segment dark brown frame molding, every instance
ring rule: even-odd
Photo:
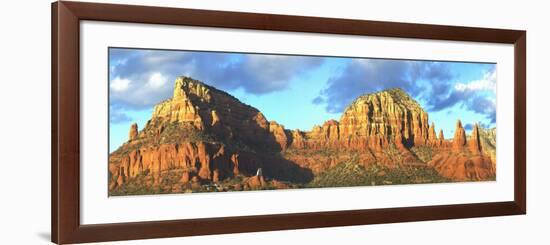
[[[51,240],[58,244],[153,238],[247,232],[312,228],[401,222],[526,214],[526,31],[510,30],[358,20],[295,16],[170,8],[59,1],[52,4],[52,53],[51,102],[52,106],[51,199]],[[514,44],[515,55],[514,142],[514,201],[486,203],[358,210],[217,218],[194,219],[90,225],[81,225],[79,200],[80,194],[80,132],[79,53],[79,27],[82,20],[159,24],[300,32],[443,40],[484,42]]]

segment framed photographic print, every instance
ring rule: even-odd
[[[52,242],[73,243],[291,229],[525,214],[525,131],[526,31],[294,16],[61,1],[52,4]]]

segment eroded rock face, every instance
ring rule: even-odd
[[[199,113],[201,108],[192,101],[195,99],[204,100],[208,103],[211,99],[209,91],[206,87],[200,87],[189,81],[184,78],[177,78],[172,99],[167,100],[155,106],[152,117],[153,120],[158,119],[162,121],[177,122],[188,122],[200,129],[204,128],[203,119]],[[205,96],[201,98],[199,95]]]
[[[131,126],[129,133],[129,139],[130,141],[136,139],[138,135],[138,125],[135,123],[134,122]]]
[[[304,134],[304,133],[299,130],[296,129],[291,132],[291,143],[293,147],[300,149],[306,148],[306,140]]]
[[[428,137],[428,114],[422,109],[418,103],[411,98],[403,91],[399,89],[393,89],[362,96],[355,100],[344,112],[340,120],[340,139],[346,139],[364,136],[379,136],[387,141],[391,140],[397,132],[401,133],[404,141],[408,144],[414,143],[420,145],[425,144]]]
[[[221,125],[221,122],[219,117],[216,111],[214,110],[211,111],[212,118],[211,122],[211,126],[214,127],[218,125]]]
[[[229,94],[216,89],[201,82],[187,77],[181,77],[176,80],[172,98],[162,102],[155,107],[153,113],[151,121],[162,124],[173,123],[180,123],[193,125],[197,129],[216,133],[221,139],[232,139],[241,141],[247,144],[258,144],[269,145],[269,147],[276,147],[275,139],[270,137],[269,123],[262,113],[255,108],[244,104]],[[274,130],[280,137],[280,130],[275,128]]]
[[[343,162],[355,161],[363,166],[378,165],[393,167],[408,165],[421,166],[431,166],[444,176],[457,180],[489,178],[495,174],[494,160],[487,156],[483,146],[487,142],[479,139],[480,132],[476,124],[468,140],[459,120],[453,142],[445,140],[441,129],[437,137],[435,124],[428,125],[428,115],[417,102],[400,89],[392,89],[361,96],[348,106],[339,120],[329,120],[309,131],[289,130],[275,121],[270,121],[258,110],[242,103],[229,94],[187,77],[179,77],[175,83],[173,97],[156,105],[151,118],[140,132],[135,123],[130,128],[129,141],[109,156],[110,190],[124,185],[130,180],[140,175],[152,176],[149,181],[152,186],[159,186],[163,181],[163,173],[173,170],[183,171],[176,181],[199,188],[201,183],[218,182],[240,175],[251,176],[239,186],[244,189],[263,188],[268,182],[278,186],[287,186],[278,180],[308,182],[313,174],[321,173]],[[414,147],[428,147],[435,153],[430,163],[423,162],[410,150]],[[265,175],[253,176],[260,167],[265,171]],[[173,186],[172,190],[181,190],[181,186]]]
[[[391,167],[402,165],[419,164],[419,159],[408,149],[413,146],[421,146],[425,145],[436,146],[440,143],[435,135],[435,127],[433,123],[431,130],[428,124],[428,114],[421,108],[419,104],[400,89],[391,89],[380,92],[361,96],[349,105],[341,116],[340,121],[332,120],[327,121],[321,126],[316,126],[309,132],[302,133],[298,131],[291,132],[291,144],[289,148],[299,152],[295,154],[286,154],[285,156],[303,167],[312,169],[314,173],[322,172],[338,163],[351,160],[353,156],[361,165],[368,166],[374,164],[380,164]],[[311,156],[314,151],[326,152],[327,150],[339,152],[339,154],[318,154]],[[393,147],[397,148],[395,152],[391,152]]]
[[[205,143],[194,144],[196,143],[185,143],[183,144],[165,144],[158,147],[144,148],[135,149],[125,154],[122,152],[122,159],[120,163],[112,162],[114,166],[118,165],[120,169],[112,168],[112,175],[121,175],[125,177],[136,177],[138,174],[146,172],[154,174],[171,169],[183,169],[188,173],[196,173],[201,169],[203,173],[201,177],[206,179],[210,179],[208,172],[210,162]],[[215,148],[215,144],[208,147]]]
[[[471,152],[481,152],[480,140],[479,138],[478,127],[477,123],[473,125],[472,132],[468,141],[468,144]]]
[[[232,96],[193,79],[182,77],[177,79],[172,98],[158,104],[153,111],[152,117],[139,133],[135,124],[130,129],[130,141],[111,154],[109,167],[111,178],[110,190],[125,184],[127,179],[136,177],[141,174],[153,176],[152,185],[157,186],[161,183],[163,173],[176,169],[183,169],[184,173],[180,182],[185,183],[194,178],[200,181],[210,181],[217,182],[234,176],[251,174],[259,168],[267,164],[273,166],[266,166],[271,176],[286,179],[296,177],[288,173],[292,169],[299,168],[284,160],[271,157],[270,154],[277,154],[288,147],[290,137],[282,125],[268,121],[263,114],[256,109],[240,102]],[[259,154],[255,152],[266,152],[267,154]]]
[[[438,140],[436,134],[435,128],[435,124],[432,122],[428,131],[428,144],[432,146],[437,146],[438,144]],[[441,131],[440,133],[442,133]]]
[[[246,184],[248,188],[255,189],[260,188],[266,186],[266,183],[263,177],[264,176],[252,176],[245,181],[245,186]]]
[[[361,150],[366,147],[378,151],[387,146],[395,143],[395,135],[400,134],[402,139],[402,143],[408,146],[419,145],[424,145],[430,141],[429,136],[428,114],[422,109],[418,103],[411,98],[403,91],[399,89],[391,89],[376,93],[361,96],[348,106],[342,115],[339,122],[335,120],[330,120],[326,122],[321,126],[316,126],[309,132],[305,133],[306,137],[305,141],[297,132],[292,132],[292,147],[301,148],[317,148],[326,147],[339,148],[344,147],[352,149]],[[436,142],[435,132],[434,130],[432,140]]]
[[[493,179],[495,176],[495,170],[491,162],[490,158],[484,155],[470,155],[466,153],[460,154],[437,154],[428,165],[433,167],[443,176],[456,181],[472,180],[475,181]]]
[[[496,128],[486,129],[484,129],[480,127],[478,127],[478,132],[480,140],[481,149],[485,155],[486,155],[490,156],[494,166],[496,163]]]
[[[458,120],[456,125],[455,134],[452,143],[452,147],[455,152],[462,152],[464,147],[466,143],[466,134],[464,129],[460,120]]]
[[[180,182],[184,184],[187,184],[190,180],[190,175],[188,171],[184,171],[181,178],[180,177]]]
[[[452,151],[442,151],[435,155],[427,165],[432,166],[443,176],[457,181],[470,180],[485,180],[495,178],[496,174],[496,169],[489,155],[484,154],[481,147],[477,124],[474,125],[470,137],[467,141],[465,131],[460,121],[458,121],[456,127],[455,136],[452,143]]]
[[[280,151],[283,151],[287,149],[289,140],[286,132],[284,126],[281,125],[274,121],[269,122],[269,131],[276,142],[280,148]]]
[[[439,147],[443,147],[446,146],[446,142],[444,136],[443,130],[440,129],[439,134],[438,141],[438,145]]]

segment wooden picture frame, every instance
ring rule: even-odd
[[[52,111],[51,208],[51,227],[52,241],[59,244],[200,235],[342,226],[479,217],[526,214],[526,31],[403,23],[263,14],[157,7],[71,2],[61,1],[52,4],[52,54],[51,101]],[[514,109],[514,201],[485,203],[375,209],[233,217],[90,225],[81,225],[80,220],[80,137],[79,24],[83,20],[175,25],[316,33],[405,38],[514,44],[514,84],[515,88]]]

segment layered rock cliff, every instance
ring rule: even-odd
[[[378,150],[391,144],[403,144],[409,147],[416,145],[424,145],[430,143],[436,144],[437,140],[435,133],[435,127],[432,123],[432,130],[428,124],[428,114],[420,106],[420,105],[409,96],[402,89],[390,89],[376,93],[364,95],[358,98],[348,106],[341,116],[340,121],[330,120],[326,122],[321,126],[314,127],[311,132],[305,132],[307,140],[304,146],[302,139],[299,139],[299,144],[293,146],[301,148],[347,147],[345,148],[360,150],[367,148]],[[429,130],[433,131],[431,137]],[[396,142],[397,137],[399,142]]]
[[[487,155],[490,156],[493,163],[494,165],[496,162],[496,128],[486,129],[479,127],[479,135],[481,147],[482,151]]]
[[[395,135],[400,134],[404,145],[425,145],[428,138],[428,115],[420,106],[420,105],[409,96],[402,89],[391,89],[372,94],[364,95],[356,99],[344,112],[340,120],[340,139],[350,141],[354,139],[368,139],[375,142],[373,146],[385,145],[394,141]]]
[[[198,81],[187,77],[181,77],[176,80],[172,98],[162,102],[155,106],[151,121],[158,124],[163,125],[170,123],[193,126],[196,130],[206,131],[216,136],[218,140],[234,140],[252,146],[261,146],[268,149],[276,151],[280,151],[284,144],[283,142],[277,143],[276,139],[280,139],[280,129],[278,124],[267,121],[263,114],[253,107],[242,103],[238,100],[229,94]]]
[[[495,174],[494,158],[488,157],[489,151],[484,148],[491,142],[479,137],[487,134],[476,125],[468,138],[459,120],[453,140],[446,140],[441,129],[438,135],[434,122],[430,126],[428,115],[414,99],[400,89],[392,89],[360,96],[347,107],[339,120],[329,120],[309,131],[289,130],[275,121],[270,121],[257,109],[243,103],[227,93],[188,77],[179,77],[175,82],[172,98],[166,100],[155,106],[150,120],[139,130],[137,124],[131,125],[127,142],[109,156],[110,190],[121,188],[136,179],[147,176],[147,185],[159,187],[174,179],[186,188],[197,188],[206,183],[216,183],[227,180],[245,178],[233,187],[235,190],[270,186],[289,187],[286,183],[307,183],[315,176],[344,162],[352,161],[365,167],[380,166],[391,168],[412,166],[435,169],[444,177],[454,180],[480,180],[493,178]],[[175,191],[184,191],[179,184]],[[168,174],[177,172],[177,178]]]
[[[443,176],[455,180],[489,180],[495,178],[496,174],[495,166],[490,155],[485,154],[480,142],[479,127],[477,124],[474,125],[469,139],[466,139],[466,133],[460,121],[458,120],[455,131],[455,136],[452,142],[452,151],[439,150],[439,152],[428,163],[428,165],[433,167]]]
[[[316,126],[309,132],[292,132],[291,152],[284,156],[304,167],[312,169],[314,173],[319,173],[341,162],[348,161],[353,158],[357,160],[359,164],[366,166],[377,164],[393,167],[407,165],[422,165],[421,160],[411,152],[410,148],[417,146],[439,146],[443,144],[435,134],[435,124],[428,125],[428,113],[423,110],[420,105],[401,89],[389,89],[377,93],[367,94],[359,97],[348,106],[341,116],[340,121],[332,120],[327,121],[321,126]],[[337,151],[337,154],[304,154],[309,151],[322,151],[326,152]]]
[[[262,167],[271,177],[292,181],[307,181],[310,177],[307,171],[275,154],[286,149],[288,144],[287,132],[282,125],[267,121],[263,114],[256,109],[242,103],[232,96],[196,80],[186,77],[181,77],[176,80],[172,98],[162,102],[155,107],[151,118],[139,133],[137,124],[131,125],[128,141],[110,155],[110,188],[113,189],[124,184],[127,180],[142,174],[153,176],[153,186],[162,182],[162,172],[178,169],[183,171],[182,180],[188,180],[194,176],[203,181],[216,181],[243,174],[249,176]]]

